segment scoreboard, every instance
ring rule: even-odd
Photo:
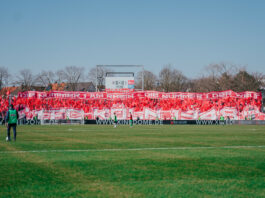
[[[117,90],[120,89],[134,89],[134,77],[109,77],[107,76],[105,80],[105,85],[106,87],[104,88],[109,89]]]

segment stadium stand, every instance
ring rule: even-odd
[[[116,112],[118,119],[128,119],[130,111],[133,115],[134,119],[148,119],[152,120],[156,119],[171,120],[193,120],[197,119],[212,120],[219,119],[221,115],[229,119],[240,120],[250,119],[255,120],[265,120],[265,114],[261,112],[262,106],[262,98],[260,92],[247,92],[237,93],[230,90],[222,92],[196,93],[186,93],[180,92],[168,93],[153,91],[144,91],[123,93],[93,92],[67,92],[63,91],[43,92],[30,91],[26,92],[22,92],[17,95],[12,97],[12,102],[17,110],[19,111],[20,117],[26,117],[26,119],[32,119],[36,117],[39,119],[108,119]],[[7,111],[9,102],[8,100],[9,96],[0,98],[2,116]]]

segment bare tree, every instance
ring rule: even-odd
[[[208,65],[205,69],[205,75],[192,81],[192,91],[197,92],[221,91],[230,89],[238,92],[243,91],[255,91],[259,90],[262,86],[264,81],[264,74],[258,73],[251,74],[246,71],[245,67],[230,64],[222,63],[217,64],[212,64]]]
[[[216,78],[220,77],[223,73],[232,74],[236,73],[238,71],[238,67],[235,65],[229,64],[222,62],[217,64],[216,63],[214,64],[210,64],[207,66],[206,66],[204,71],[206,74],[206,76],[214,77]]]
[[[252,74],[253,76],[260,85],[260,88],[265,88],[265,74],[259,72],[255,72]]]
[[[111,70],[106,68],[100,67],[96,68],[98,67],[94,67],[90,69],[88,73],[88,77],[89,81],[91,81],[95,86],[98,85],[98,89],[100,89],[104,88],[106,73],[111,71]]]
[[[64,70],[59,70],[55,72],[56,77],[56,81],[54,82],[59,83],[60,83],[64,82],[65,78],[64,80]]]
[[[8,85],[8,80],[10,75],[7,68],[5,67],[0,67],[0,91],[4,86]]]
[[[31,90],[31,89],[35,82],[35,78],[31,71],[32,70],[26,69],[19,71],[18,75],[17,76],[17,81],[16,79],[15,84],[19,85],[20,86],[21,86],[22,91],[24,91]]]
[[[242,70],[235,75],[234,80],[235,85],[234,90],[239,92],[244,91],[257,91],[261,88],[262,84],[262,82],[256,79],[254,75],[249,74],[247,71],[243,70]]]
[[[84,77],[84,69],[83,67],[71,66],[67,66],[64,70],[58,71],[59,76],[67,83],[67,86],[68,90],[72,91],[76,91],[77,87],[77,83],[79,83]]]
[[[172,68],[171,65],[167,65],[163,67],[159,74],[159,81],[161,89],[165,91],[165,92],[174,91],[186,91],[187,87],[187,77],[184,76],[181,72],[177,70]]]
[[[136,79],[135,86],[136,89],[141,89],[142,87],[142,73],[144,76],[144,90],[155,90],[157,86],[157,83],[158,79],[156,75],[150,71],[146,70],[138,72],[135,79]]]
[[[208,92],[213,91],[215,86],[216,85],[214,80],[212,78],[208,77],[201,77],[199,78],[198,78],[191,80],[191,92]],[[214,90],[216,91],[217,91],[219,90]]]
[[[37,75],[36,79],[36,83],[37,83],[46,88],[47,88],[52,85],[52,84],[56,82],[56,76],[54,72],[50,71],[43,71]]]
[[[223,91],[228,90],[232,89],[231,90],[235,87],[234,80],[234,75],[232,74],[230,74],[226,72],[224,72],[219,78],[217,81],[218,83],[217,82],[218,90],[216,91]]]
[[[193,84],[192,91],[197,92],[198,92],[221,91],[231,89],[233,89],[235,85],[234,84],[234,77],[237,72],[238,72],[240,67],[232,64],[229,64],[222,62],[218,64],[211,64],[205,67],[204,71],[203,69],[204,74],[200,77],[194,80],[193,79]]]

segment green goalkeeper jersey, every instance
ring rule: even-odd
[[[10,109],[8,113],[9,113],[8,124],[16,124],[17,122],[18,117],[17,116],[17,111],[13,109]]]

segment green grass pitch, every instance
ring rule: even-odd
[[[63,126],[18,126],[17,142],[5,142],[6,130],[2,125],[0,131],[0,197],[116,197],[256,197],[265,197],[265,126],[183,126],[135,126],[131,129],[127,126],[119,126],[115,128],[111,126],[81,125],[71,126],[61,125]]]

